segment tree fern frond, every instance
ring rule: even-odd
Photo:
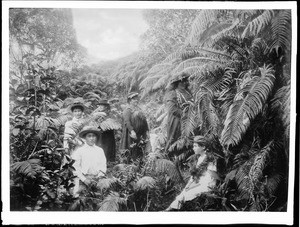
[[[39,159],[31,159],[20,162],[16,162],[11,165],[11,170],[16,173],[19,174],[23,175],[23,176],[35,179],[37,174],[42,172],[41,171],[45,168],[41,166],[41,160]]]
[[[100,207],[98,210],[99,211],[119,211],[119,205],[122,204],[126,204],[127,200],[125,198],[121,198],[118,192],[112,192],[101,202]]]
[[[258,181],[262,178],[263,174],[263,171],[267,164],[267,162],[269,158],[269,154],[271,150],[273,142],[271,141],[262,149],[260,153],[255,156],[254,162],[250,169],[249,174],[250,179],[252,183],[252,184],[256,185]]]
[[[280,118],[282,119],[283,124],[285,128],[286,135],[289,136],[290,115],[290,99],[291,97],[290,92],[291,88],[290,87],[290,82],[288,85],[281,87],[283,88],[278,89],[274,96],[274,97],[271,101],[271,108],[274,110],[278,110]]]
[[[158,174],[165,174],[169,176],[172,181],[177,182],[177,183],[182,181],[182,177],[175,164],[171,161],[166,159],[160,158],[154,158],[152,162],[148,164],[148,170],[150,171],[149,174],[151,174],[151,172],[157,175]]]
[[[218,134],[220,123],[219,117],[218,117],[216,109],[213,104],[213,94],[210,90],[203,87],[200,92],[198,92],[196,97],[196,101],[198,108],[197,113],[200,117],[202,121],[202,125],[200,127],[206,128],[207,132],[209,131],[215,134]],[[204,127],[208,125],[208,128]]]
[[[166,87],[167,83],[169,80],[170,76],[167,74],[163,76],[157,80],[157,82],[153,85],[152,90],[154,91],[159,89],[164,88]]]
[[[250,34],[253,35],[257,35],[263,28],[269,24],[274,16],[274,11],[272,10],[264,10],[264,11],[247,25],[242,34],[241,37],[244,38]]]
[[[182,52],[184,49],[184,47],[179,47],[176,51],[167,56],[162,62],[163,64],[167,63],[171,64],[170,63],[180,59],[182,59]]]
[[[120,181],[116,178],[112,177],[113,178],[101,178],[97,183],[97,188],[99,188],[101,190],[108,189],[110,188],[119,182]]]
[[[100,123],[98,127],[103,131],[112,130],[117,130],[121,129],[121,124],[113,119],[109,118],[105,120]]]
[[[250,120],[254,118],[258,113],[262,111],[263,105],[265,104],[266,100],[272,89],[274,81],[274,77],[273,75],[274,71],[271,67],[265,66],[260,69],[261,77],[254,76],[236,96],[235,101],[231,106],[227,114],[222,133],[221,138],[221,142],[223,146],[237,145],[246,131],[250,124]],[[244,97],[243,93],[247,93],[245,97]]]
[[[186,43],[191,44],[189,45],[193,46],[198,44],[199,37],[201,37],[202,36],[204,31],[214,22],[216,21],[218,13],[218,10],[202,10],[199,14],[195,19],[191,27],[191,31],[189,35],[186,40]]]
[[[156,183],[155,179],[149,176],[145,176],[141,178],[135,183],[134,187],[135,189],[136,190],[142,190],[154,188]]]
[[[280,47],[284,50],[290,50],[291,46],[291,10],[280,10],[280,12],[273,19],[271,25],[272,37],[272,41],[270,47],[271,51],[274,48],[278,53],[278,48]]]
[[[190,102],[188,102],[186,106],[184,108],[182,113],[181,124],[181,132],[182,136],[187,137],[189,137],[193,135],[194,130],[197,126],[196,122],[195,121],[196,117],[196,113],[194,103]]]
[[[171,151],[175,150],[173,149],[182,150],[183,148],[187,148],[191,143],[186,137],[182,137],[180,138],[171,145],[169,149]]]
[[[235,176],[235,180],[237,184],[237,188],[239,193],[239,197],[245,199],[249,199],[251,195],[251,183],[250,179],[248,175],[251,167],[252,162],[251,161],[244,163],[237,171]]]

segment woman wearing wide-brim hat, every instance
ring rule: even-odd
[[[123,112],[122,139],[121,137],[120,149],[123,150],[127,149],[130,150],[130,147],[133,143],[138,144],[142,142],[142,141],[146,141],[149,137],[149,129],[146,117],[145,115],[139,106],[139,93],[135,92],[132,92],[127,95],[127,99],[128,105]],[[131,149],[131,157],[133,161],[143,156],[142,148],[138,148],[136,145],[135,149]]]
[[[104,151],[108,162],[114,162],[116,158],[116,148],[115,131],[121,129],[121,125],[111,116],[110,111],[110,104],[107,99],[104,99],[99,101],[98,105],[99,105],[97,109],[102,112],[106,113],[106,117],[100,119],[96,121],[97,124],[102,133],[97,143],[96,144],[101,147]]]
[[[106,172],[107,168],[107,163],[105,155],[103,149],[96,145],[96,143],[99,138],[101,134],[100,130],[94,126],[86,126],[79,132],[79,136],[86,142],[82,146],[75,150],[71,158],[75,160],[74,165],[73,165],[75,169],[74,173],[77,177],[75,180],[75,184],[73,192],[74,194],[78,194],[83,188],[90,187],[94,187],[97,185],[98,179],[104,176]]]
[[[170,148],[175,141],[181,136],[181,126],[182,108],[183,104],[192,99],[192,95],[189,89],[189,73],[181,73],[175,76],[170,82],[168,86],[168,90],[165,97],[168,115],[167,124],[167,141],[165,149],[166,152],[171,152],[170,155],[172,154],[177,155],[181,152],[174,148],[172,152]]]
[[[70,121],[65,122],[64,133],[63,145],[66,154],[70,154],[79,146],[83,144],[82,140],[76,137],[77,133],[77,128],[81,126],[84,122],[83,116],[85,108],[84,104],[79,102],[74,102],[76,103],[72,103],[69,107],[72,113],[73,117]]]

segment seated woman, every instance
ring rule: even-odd
[[[176,209],[180,209],[182,204],[186,201],[192,200],[200,195],[201,193],[210,191],[210,188],[216,186],[216,180],[218,177],[216,173],[217,168],[216,167],[216,159],[212,156],[211,151],[207,148],[209,148],[209,141],[205,137],[201,136],[197,136],[194,138],[193,149],[195,154],[199,156],[197,163],[195,167],[191,169],[191,176],[187,184],[183,190],[176,198],[166,210],[167,211]]]
[[[97,184],[97,180],[101,177],[105,175],[107,169],[105,153],[104,153],[103,149],[95,145],[96,142],[100,135],[100,130],[95,127],[91,126],[85,126],[79,134],[81,138],[85,139],[85,144],[74,151],[71,158],[75,160],[74,165],[75,170],[74,174],[78,177],[75,180],[75,185],[73,191],[75,195],[84,189],[88,187],[94,186]]]

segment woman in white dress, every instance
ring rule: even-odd
[[[216,161],[214,157],[210,153],[208,149],[209,145],[209,141],[205,137],[201,136],[195,136],[193,145],[193,149],[196,155],[200,155],[199,156],[196,166],[191,170],[191,176],[187,184],[180,194],[176,198],[166,210],[167,211],[176,209],[180,209],[182,204],[186,201],[190,201],[197,197],[201,195],[201,193],[210,191],[212,187],[216,186],[216,179],[218,178],[217,174]]]

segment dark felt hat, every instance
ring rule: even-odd
[[[85,126],[79,133],[79,137],[83,138],[85,137],[87,133],[93,133],[99,138],[101,132],[100,131],[97,127],[93,126]]]
[[[73,103],[70,108],[73,113],[74,108],[75,109],[78,108],[82,110],[83,112],[85,108],[84,104],[77,102],[75,103]]]

